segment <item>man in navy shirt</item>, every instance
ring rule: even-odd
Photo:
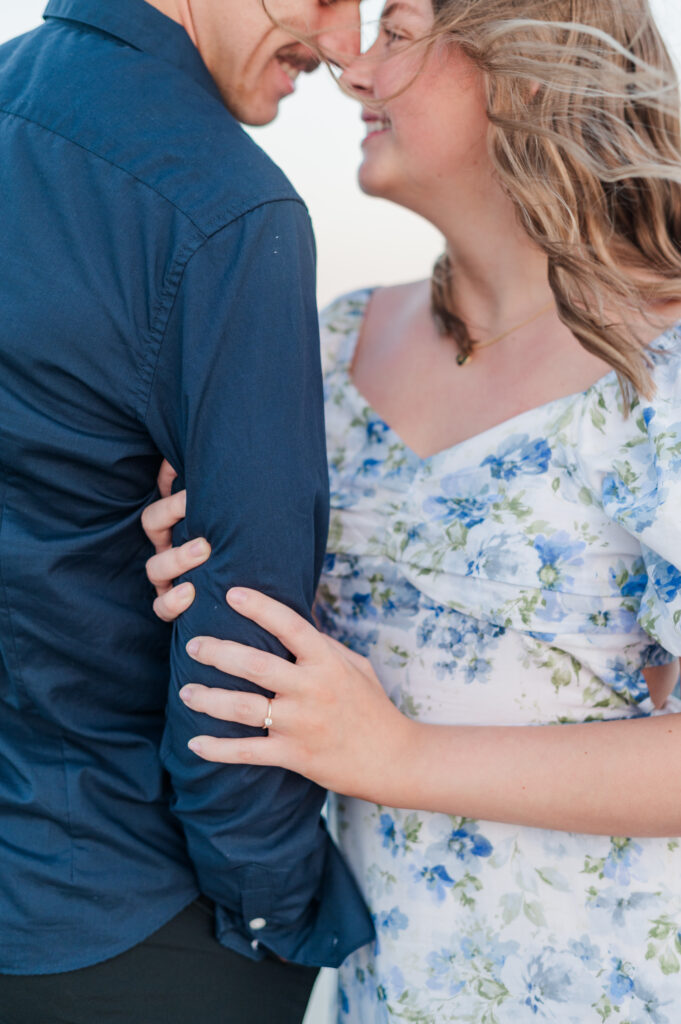
[[[272,638],[227,608],[223,594],[232,583],[258,588],[309,615],[326,537],[328,503],[314,287],[314,248],[307,212],[291,186],[236,122],[266,123],[300,71],[312,69],[313,54],[284,28],[316,33],[338,50],[356,45],[357,0],[270,0],[275,24],[256,0],[49,0],[44,26],[0,48],[0,361],[0,1021],[4,1024],[125,1021],[139,1024],[299,1021],[317,965],[335,965],[373,935],[367,911],[319,816],[324,793],[305,779],[276,769],[220,767],[200,761],[186,747],[201,726],[176,695],[189,680],[223,685],[224,677],[191,663],[183,647],[195,634],[223,636],[282,653]],[[171,633],[154,617],[143,568],[150,551],[139,523],[164,455],[190,493],[184,535],[209,538],[213,557],[194,576],[198,599]]]

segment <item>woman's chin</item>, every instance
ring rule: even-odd
[[[388,193],[389,189],[387,183],[381,175],[364,163],[359,167],[357,179],[359,187],[363,193],[369,196],[380,198],[389,198]]]

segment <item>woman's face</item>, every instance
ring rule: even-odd
[[[359,172],[360,187],[368,194],[386,198],[429,216],[439,196],[450,198],[457,184],[465,190],[467,176],[473,181],[490,168],[486,142],[488,124],[482,75],[454,43],[441,40],[429,47],[420,42],[433,28],[433,11],[429,0],[388,0],[382,15],[378,37],[369,51],[352,61],[342,76],[363,104],[362,116],[368,131],[363,143],[363,160]]]

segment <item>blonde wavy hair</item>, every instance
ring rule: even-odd
[[[635,310],[644,312],[657,303],[681,299],[681,104],[675,69],[646,0],[432,0],[435,20],[431,41],[453,40],[482,73],[486,82],[490,153],[500,182],[513,202],[523,228],[548,257],[549,279],[560,317],[586,349],[606,361],[617,373],[626,395],[653,393],[648,350],[637,335]],[[444,333],[451,335],[464,354],[475,346],[465,324],[448,305],[450,277],[457,272],[445,255],[436,265],[433,277],[433,310]]]

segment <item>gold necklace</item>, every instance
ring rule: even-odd
[[[515,325],[498,335],[484,342],[476,344],[471,352],[465,354],[459,352],[456,358],[457,365],[461,367],[466,365],[470,360],[472,355],[479,350],[485,348],[492,346],[518,330],[529,325],[537,320],[555,306],[554,299],[529,318]]]

